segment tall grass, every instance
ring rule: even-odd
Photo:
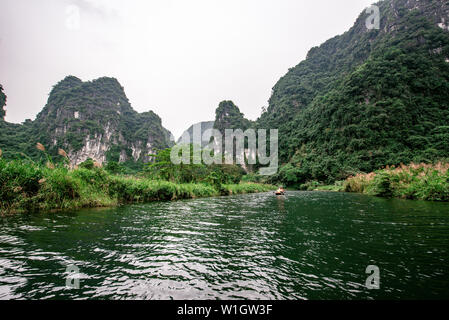
[[[402,164],[398,167],[392,166],[367,174],[359,174],[346,180],[344,186],[344,190],[348,192],[355,192],[384,197],[396,197],[408,199],[439,201],[449,201],[449,163],[438,162],[434,164],[414,164],[406,165]]]
[[[225,195],[240,194],[245,194],[271,191],[276,189],[276,187],[271,185],[262,184],[256,183],[241,183],[239,184],[227,184],[223,185],[224,193]]]
[[[177,184],[172,182],[156,180],[152,180],[137,178],[111,176],[108,191],[110,197],[118,199],[121,202],[142,202],[174,200],[201,197],[208,197],[218,195],[218,191],[210,185],[202,184]]]
[[[215,186],[207,184],[177,184],[172,182],[156,180],[151,180],[134,176],[125,176],[113,175],[101,168],[86,169],[82,168],[70,169],[64,166],[57,166],[40,165],[28,160],[20,160],[6,161],[0,157],[0,213],[7,213],[29,211],[60,209],[71,209],[89,207],[111,206],[123,203],[163,201],[243,193],[262,192],[271,190],[275,187],[260,184],[246,183],[231,185]]]

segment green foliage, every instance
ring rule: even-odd
[[[279,128],[279,152],[283,164],[276,180],[295,187],[308,181],[318,181],[328,183],[344,179],[360,171],[369,172],[386,165],[415,162],[432,162],[449,156],[449,104],[449,63],[445,62],[449,54],[449,33],[436,26],[435,19],[439,12],[435,7],[419,3],[416,10],[405,0],[379,2],[383,24],[380,31],[367,31],[364,25],[366,16],[361,15],[354,26],[347,32],[331,39],[320,46],[310,50],[306,60],[290,70],[275,86],[267,111],[258,120],[256,126],[260,128]],[[389,191],[379,189],[380,194]]]
[[[20,160],[8,161],[0,158],[0,212],[28,211],[71,208],[88,207],[113,204],[114,200],[104,196],[100,191],[106,180],[105,175],[100,179],[102,175],[101,171],[97,171],[82,169],[71,171],[63,167],[58,167],[51,169],[34,163],[29,161]]]
[[[371,184],[367,187],[367,194],[373,195],[381,197],[387,197],[389,198],[393,196],[393,184],[394,182],[398,182],[397,176],[393,176],[389,174],[386,172],[379,172],[374,178],[374,179]]]
[[[294,165],[290,163],[281,167],[278,174],[277,179],[281,182],[286,185],[292,186],[296,186],[301,182],[305,180],[306,180],[307,176],[306,174],[302,168],[298,166],[294,166]]]
[[[113,161],[108,161],[110,162],[107,162],[105,167],[104,167],[106,171],[112,174],[120,174],[124,173],[125,169],[124,167],[121,163]]]
[[[216,110],[216,116],[214,126],[214,128],[220,131],[224,135],[226,129],[242,129],[243,131],[249,128],[251,124],[250,120],[245,119],[243,113],[241,113],[239,108],[231,101],[221,101],[219,106]]]
[[[93,168],[89,169],[85,168],[79,168],[79,169],[71,171],[72,176],[84,183],[89,184],[99,190],[105,187],[108,183],[110,176],[106,171],[100,168]]]
[[[30,195],[36,195],[40,187],[40,182],[44,175],[44,171],[41,167],[35,166],[31,163],[27,161],[14,161],[8,162],[1,158],[0,159],[0,198],[2,207],[8,206],[14,203],[20,203],[21,206],[27,207],[28,205],[24,200]]]
[[[397,168],[387,168],[368,174],[359,174],[346,180],[344,186],[345,191],[364,193],[370,195],[384,197],[396,197],[410,199],[437,201],[449,201],[449,163],[438,163],[434,165],[421,164],[419,165],[412,164],[408,166],[403,165]]]
[[[178,165],[174,164],[171,160],[171,155],[172,149],[170,148],[158,151],[156,155],[150,155],[155,160],[147,165],[146,172],[147,176],[152,179],[165,180],[178,183],[210,183],[216,186],[229,183],[239,183],[242,177],[244,172],[240,166],[234,165],[214,165],[194,164],[193,154],[193,145],[189,144],[188,147],[190,150],[190,164],[186,164],[182,163]],[[206,149],[201,152],[208,152]]]
[[[80,179],[76,179],[72,174],[69,174],[67,169],[63,169],[59,168],[58,170],[45,170],[45,180],[42,184],[42,186],[39,190],[38,194],[38,198],[45,199],[45,203],[52,203],[56,204],[60,207],[64,208],[66,201],[76,200],[80,198],[82,185]]]
[[[321,185],[315,188],[317,189],[314,190],[321,191],[326,191],[339,192],[343,192],[344,190],[344,181],[337,181],[332,185]]]
[[[95,167],[95,163],[93,159],[89,158],[78,166],[81,168],[85,168],[83,169],[91,170]]]
[[[305,191],[313,191],[317,189],[321,184],[317,181],[308,181],[307,183],[301,184],[299,189]]]
[[[241,181],[244,182],[261,183],[266,182],[267,178],[268,177],[257,175],[259,174],[253,173],[249,173],[244,175],[243,174]]]
[[[271,185],[262,184],[250,183],[241,183],[239,184],[227,184],[223,185],[224,190],[230,195],[235,194],[245,194],[249,193],[266,192],[276,190],[276,187],[275,187]]]
[[[109,192],[112,197],[117,197],[122,202],[138,202],[161,201],[165,201],[198,197],[210,197],[218,194],[216,189],[209,185],[203,184],[177,184],[167,181],[140,179],[133,179],[122,177],[114,177],[110,182]]]
[[[51,157],[56,156],[59,148],[63,149],[70,153],[80,151],[86,144],[86,139],[95,139],[97,143],[104,143],[110,148],[106,153],[107,161],[119,161],[122,153],[126,156],[122,160],[126,173],[133,173],[142,169],[144,162],[148,160],[145,155],[147,149],[170,147],[170,132],[163,128],[159,117],[153,112],[138,113],[133,110],[126,96],[123,88],[115,78],[101,78],[88,82],[84,82],[74,76],[68,76],[53,87],[46,105],[38,115],[35,121],[28,120],[21,125],[11,124],[0,120],[0,147],[4,153],[4,158],[13,159],[23,158],[23,153],[35,161],[41,161],[42,155],[34,149],[37,142],[41,143],[48,148],[47,152]],[[132,147],[139,147],[143,150],[142,155],[139,159],[134,159],[132,153]],[[0,104],[4,99],[3,93],[0,89]],[[0,118],[3,118],[3,108],[0,107]]]
[[[52,169],[28,160],[15,160],[9,161],[0,157],[0,214],[25,211],[78,208],[89,207],[109,206],[121,203],[185,199],[191,198],[216,196],[224,194],[230,194],[268,191],[275,187],[260,184],[224,185],[220,183],[219,187],[211,183],[177,183],[168,181],[148,179],[144,177],[116,175],[111,174],[102,168],[91,166],[91,162],[82,168],[71,170],[62,166],[57,166]]]
[[[3,91],[3,87],[0,83],[0,121],[4,120],[5,114],[4,106],[6,105],[6,96]]]

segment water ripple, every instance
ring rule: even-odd
[[[0,217],[0,299],[274,299],[345,299],[448,298],[449,274],[447,267],[449,260],[449,205],[444,204],[378,199],[359,195],[309,192],[290,192],[285,199],[273,197],[271,193],[126,206],[113,209]],[[378,265],[381,271],[381,290],[368,290],[365,286],[365,268],[371,264]],[[81,289],[75,290],[66,289],[67,266],[73,264],[81,269]]]

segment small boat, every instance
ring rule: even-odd
[[[278,189],[275,193],[277,195],[285,195],[285,190],[282,188]]]

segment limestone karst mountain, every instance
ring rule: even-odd
[[[36,157],[40,154],[34,148],[37,142],[42,143],[51,154],[56,154],[59,148],[65,149],[72,165],[76,165],[90,158],[100,163],[111,161],[131,163],[141,163],[149,161],[148,154],[154,153],[158,149],[169,147],[171,134],[168,130],[162,127],[161,120],[153,111],[141,113],[136,112],[132,107],[125,94],[124,89],[116,79],[104,77],[93,81],[84,82],[73,76],[68,76],[53,87],[46,105],[33,122],[28,120],[22,125],[13,125],[3,121],[0,145],[4,152],[5,156],[14,157],[17,153],[22,152],[32,157]]]

